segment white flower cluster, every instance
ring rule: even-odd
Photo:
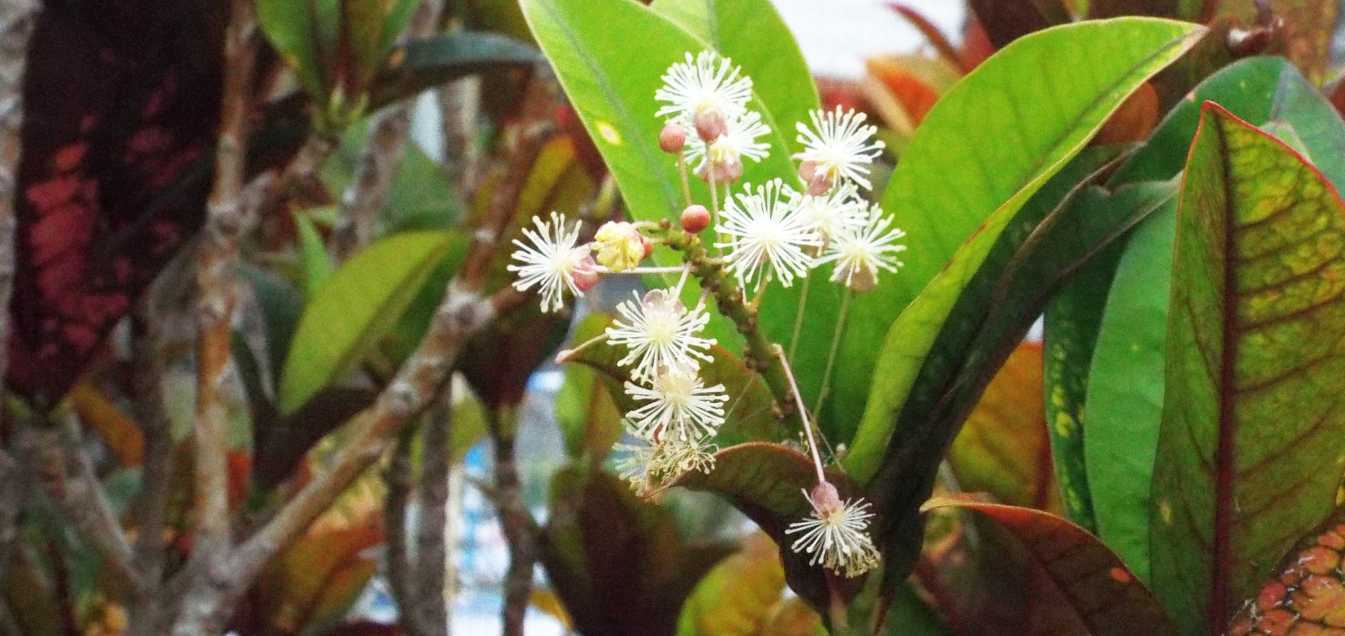
[[[754,84],[729,60],[707,50],[670,66],[655,96],[665,126],[658,137],[659,148],[676,156],[680,170],[689,168],[709,185],[716,209],[723,188],[723,211],[689,202],[680,219],[683,232],[696,235],[715,221],[717,257],[745,291],[756,285],[754,308],[766,283],[775,279],[787,288],[821,265],[832,264],[831,281],[862,293],[876,286],[880,271],[897,272],[904,234],[878,206],[868,203],[863,193],[871,189],[870,168],[884,147],[863,113],[839,109],[810,113],[811,126],[798,123],[800,192],[778,177],[757,185],[745,182],[736,194],[729,195],[731,185],[743,176],[743,161],[762,161],[770,146],[760,139],[771,132],[760,114],[750,108]],[[709,320],[703,296],[691,309],[682,303],[681,290],[694,261],[677,268],[640,267],[654,244],[641,231],[657,224],[608,222],[597,230],[591,243],[579,244],[580,223],[570,226],[554,211],[548,220],[533,219],[533,227],[524,229],[508,269],[519,276],[513,285],[522,292],[538,287],[543,312],[561,311],[566,293],[579,297],[605,274],[682,272],[683,279],[672,289],[656,289],[620,302],[614,323],[597,340],[626,349],[616,364],[631,371],[623,390],[634,405],[625,415],[629,433],[639,442],[617,447],[624,455],[618,470],[641,493],[655,492],[689,471],[709,472],[714,469],[715,438],[724,422],[728,396],[723,385],[707,386],[701,372],[716,341],[701,335]],[[879,555],[866,531],[872,516],[864,499],[842,500],[826,478],[815,444],[809,444],[819,479],[811,494],[804,492],[813,516],[789,525],[787,534],[801,534],[790,549],[810,555],[810,562],[850,578],[876,567]],[[804,431],[812,433],[804,411]],[[578,350],[562,352],[561,360]]]

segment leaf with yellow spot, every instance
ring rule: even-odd
[[[1168,328],[1164,407],[1152,488],[1150,537],[1153,587],[1186,632],[1222,625],[1298,540],[1330,516],[1344,466],[1339,448],[1345,437],[1345,412],[1337,402],[1345,392],[1345,205],[1332,185],[1298,152],[1212,103],[1205,104],[1188,159],[1179,209]]]

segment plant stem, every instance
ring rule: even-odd
[[[796,404],[802,404],[791,387],[781,360],[775,355],[772,343],[767,340],[759,328],[756,311],[743,300],[742,293],[734,278],[726,272],[720,259],[710,256],[699,237],[677,228],[664,227],[665,242],[668,246],[683,252],[685,261],[691,265],[693,273],[701,283],[702,288],[713,294],[721,314],[733,321],[738,330],[745,337],[747,349],[743,357],[748,366],[761,374],[772,394],[783,417],[793,425],[802,426],[802,417]]]
[[[6,309],[0,312],[0,393],[3,393],[3,379],[7,370],[10,301],[15,270],[15,236],[16,220],[14,204],[16,200],[23,114],[23,83],[26,65],[28,45],[39,9],[38,0],[7,0],[0,14],[0,308]]]
[[[421,473],[419,488],[419,516],[416,558],[419,566],[415,577],[420,587],[416,592],[413,613],[417,614],[416,621],[425,636],[446,636],[448,628],[445,594],[446,574],[446,532],[450,444],[452,432],[452,380],[450,379],[426,418],[422,442]]]
[[[776,357],[780,360],[794,396],[797,401],[796,406],[803,415],[803,428],[808,441],[810,454],[813,460],[819,484],[826,481],[824,469],[814,432],[800,393],[798,389],[794,375],[783,350],[779,345],[773,345]]]
[[[830,380],[840,343],[848,316],[849,307],[853,292],[847,287],[843,294],[841,303],[829,350],[816,406],[813,413],[820,413],[830,390]]]
[[[791,360],[795,359],[797,346],[804,320],[805,312],[810,290],[811,276],[805,276],[802,282],[798,304],[789,345],[788,356]]]
[[[689,183],[688,172],[685,158],[679,153],[677,161],[678,173],[679,171],[681,188],[685,202],[685,205],[689,207],[693,204]]]
[[[407,509],[413,484],[411,454],[416,431],[415,427],[407,426],[400,431],[390,460],[383,476],[386,489],[384,519],[386,573],[393,600],[398,610],[399,622],[408,633],[420,634],[412,608],[415,596],[415,583],[407,543]]]
[[[503,630],[504,636],[522,636],[524,615],[529,602],[534,564],[537,557],[537,539],[532,530],[531,518],[521,498],[521,486],[517,470],[514,441],[517,418],[509,414],[502,416],[496,413],[491,430],[495,446],[496,502],[502,530],[509,548],[510,560],[504,583],[505,604],[502,610]]]

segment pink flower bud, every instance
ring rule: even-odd
[[[741,161],[736,159],[731,161],[709,161],[696,175],[704,181],[709,182],[712,173],[716,185],[722,185],[731,183],[742,177],[743,167]]]
[[[680,218],[682,228],[689,233],[696,234],[707,228],[711,220],[710,214],[705,206],[697,204],[693,204],[684,209]]]
[[[805,161],[800,165],[799,175],[801,179],[807,187],[807,193],[813,196],[821,196],[830,191],[834,183],[825,171],[819,171],[816,163],[812,161]]]
[[[844,505],[836,488],[830,483],[826,481],[820,481],[812,490],[809,498],[815,510],[824,513],[842,509]]]
[[[685,130],[677,124],[669,123],[663,127],[659,135],[659,145],[660,149],[669,154],[676,154],[681,152],[685,144],[687,135]]]
[[[596,286],[601,280],[601,276],[596,263],[591,255],[584,255],[576,265],[573,271],[573,276],[576,287],[582,292],[587,292]]]
[[[727,129],[727,123],[722,112],[716,109],[710,108],[698,112],[693,120],[698,136],[707,143],[713,142],[725,133]]]

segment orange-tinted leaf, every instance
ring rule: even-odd
[[[272,633],[294,634],[339,620],[364,587],[378,566],[367,550],[383,542],[381,524],[371,517],[366,523],[342,529],[333,529],[311,532],[286,551],[264,573],[258,583],[260,611]]]
[[[1283,634],[1290,629],[1292,634],[1329,634],[1345,631],[1345,578],[1340,567],[1345,553],[1345,526],[1339,512],[1332,521],[1300,542],[1298,549],[1285,558],[1276,574],[1264,583],[1254,598],[1244,601],[1242,608],[1229,624],[1229,633],[1233,636]]]
[[[1060,512],[1061,503],[1054,479],[1048,433],[1046,429],[1042,379],[1042,346],[1040,342],[1027,342],[1018,347],[991,381],[951,447],[948,458],[963,491],[987,491],[1002,503]]]
[[[784,573],[775,544],[766,535],[754,534],[745,539],[740,550],[719,563],[699,582],[683,606],[678,623],[678,636],[694,636],[700,634],[713,634],[725,636],[749,636],[778,633],[764,629],[771,620],[785,588]]]
[[[899,14],[924,35],[925,39],[931,44],[944,60],[954,65],[960,65],[962,61],[961,55],[942,32],[919,11],[902,3],[893,2],[888,4],[890,8]],[[963,68],[962,71],[967,71],[971,68]]]
[[[89,383],[81,383],[73,387],[68,396],[81,421],[95,430],[116,457],[119,463],[125,467],[139,466],[143,459],[143,448],[144,442],[139,425],[103,394],[99,388]]]
[[[1139,582],[1114,553],[1096,538],[1068,520],[1040,510],[980,502],[965,498],[935,497],[925,504],[922,509],[957,508],[972,511],[992,521],[1019,541],[1031,560],[1043,570],[1053,591],[1058,591],[1078,620],[1094,634],[1143,634],[1150,635],[1173,634],[1175,630],[1152,594]]]
[[[1146,82],[1122,104],[1119,110],[1114,113],[1095,138],[1093,143],[1101,145],[1137,142],[1146,140],[1158,122],[1159,114],[1158,94],[1151,83]]]

